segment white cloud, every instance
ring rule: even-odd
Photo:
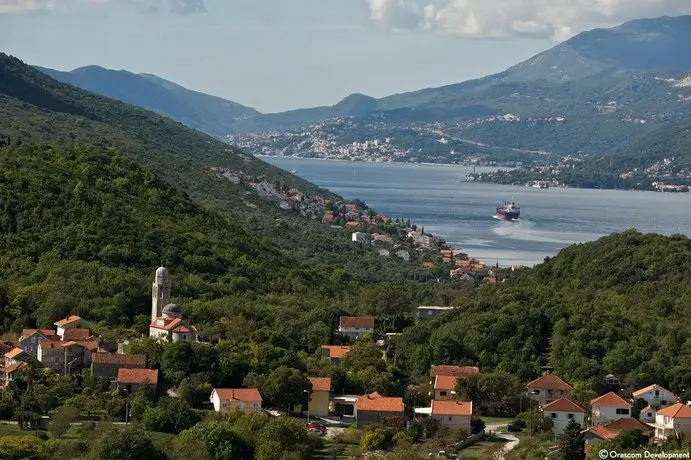
[[[691,0],[367,0],[371,19],[394,29],[423,29],[443,32],[465,37],[499,37],[522,36],[563,40],[581,31],[600,26],[609,26],[636,18],[668,15],[673,16],[691,13]]]
[[[121,3],[134,5],[147,12],[156,12],[160,11],[162,7],[167,7],[171,12],[183,15],[206,12],[204,5],[204,0],[71,0],[95,5],[113,3]],[[0,14],[17,14],[43,12],[48,12],[54,10],[59,0],[0,0]],[[61,0],[62,3],[70,0]]]

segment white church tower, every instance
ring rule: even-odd
[[[155,322],[157,318],[162,316],[163,307],[171,303],[170,302],[171,288],[169,279],[168,270],[162,266],[156,270],[155,279],[152,288],[152,322]]]

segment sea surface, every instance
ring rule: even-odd
[[[486,263],[505,266],[517,264],[532,265],[542,262],[546,256],[553,256],[569,244],[591,241],[608,234],[634,228],[640,231],[667,234],[691,234],[691,194],[563,188],[536,189],[527,187],[468,182],[464,178],[473,168],[456,166],[365,163],[272,157],[262,159],[349,199],[359,198],[381,213],[394,218],[410,219],[412,223],[424,226],[425,231],[443,237],[450,246],[459,248]],[[506,222],[494,217],[496,205],[513,198],[521,208],[520,221]],[[477,168],[478,173],[492,169]]]

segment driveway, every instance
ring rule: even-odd
[[[501,426],[506,426],[499,424],[488,424],[485,428],[485,432],[493,431],[493,436],[507,441],[502,450],[500,454],[497,458],[497,460],[504,460],[506,453],[515,448],[515,446],[519,444],[520,440],[515,436],[511,434],[499,432],[495,431]]]

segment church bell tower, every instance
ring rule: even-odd
[[[160,267],[156,270],[155,279],[152,288],[152,322],[162,315],[162,310],[164,306],[170,303],[170,283],[167,269],[164,267]]]

